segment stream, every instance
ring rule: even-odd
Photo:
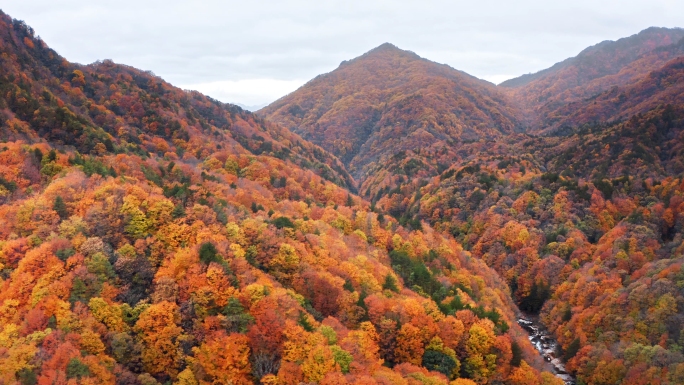
[[[564,362],[558,353],[559,350],[557,341],[553,337],[539,320],[537,316],[523,313],[518,319],[517,322],[523,329],[529,333],[529,340],[537,350],[544,360],[551,367],[551,371],[559,378],[563,380],[566,385],[575,385],[576,381],[574,377],[566,371]]]

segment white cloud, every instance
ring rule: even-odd
[[[216,98],[228,97],[244,104],[251,104],[250,100],[271,101],[290,89],[279,83],[266,86],[235,86],[231,83],[269,79],[286,82],[297,82],[333,70],[340,62],[357,56],[387,41],[432,60],[444,63],[490,81],[499,79],[506,74],[522,74],[537,71],[578,53],[584,48],[604,40],[629,36],[651,26],[675,27],[684,25],[684,1],[666,0],[514,0],[295,0],[104,0],[85,2],[81,0],[3,0],[2,9],[13,17],[25,20],[52,47],[69,60],[84,63],[107,58],[146,70],[151,70],[173,84],[188,85],[229,83],[223,88],[216,86]]]

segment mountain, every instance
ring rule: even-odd
[[[231,105],[222,104],[198,93],[180,90],[149,73],[108,61],[83,66],[69,62],[52,50],[23,23],[0,13],[0,350],[0,384],[299,384],[382,384],[499,382],[516,383],[521,378],[556,385],[561,381],[549,374],[516,320],[516,309],[505,282],[480,259],[474,258],[450,236],[426,226],[413,232],[349,191],[350,179],[336,157],[276,124]]]
[[[605,41],[587,48],[575,57],[567,59],[549,68],[533,74],[529,74],[505,81],[499,85],[505,87],[520,88],[543,79],[550,82],[561,77],[569,77],[566,84],[571,85],[574,81],[578,85],[585,84],[597,78],[619,73],[621,69],[627,66],[645,54],[649,54],[656,48],[673,44],[684,38],[684,29],[678,28],[673,29],[652,27],[632,36],[613,41]],[[561,92],[570,87],[560,87]]]
[[[486,262],[507,283],[520,310],[538,314],[559,342],[560,352],[552,352],[548,359],[560,356],[582,384],[683,382],[684,358],[679,344],[684,316],[683,272],[684,170],[684,105],[682,101],[682,30],[651,28],[631,37],[594,46],[548,70],[492,88],[476,80],[471,92],[494,92],[510,114],[513,129],[480,133],[478,140],[466,136],[475,132],[460,131],[442,141],[414,141],[410,129],[429,105],[434,114],[447,114],[459,98],[444,97],[445,104],[432,103],[430,86],[452,81],[448,67],[426,83],[415,82],[415,72],[404,73],[400,58],[421,68],[435,65],[391,46],[383,46],[317,79],[258,113],[282,123],[340,156],[360,184],[361,194],[371,199],[375,209],[392,216],[399,223],[413,229],[430,228],[453,235],[472,256]],[[366,119],[352,120],[363,108],[359,100],[394,100],[407,92],[391,86],[387,93],[378,93],[376,85],[393,79],[394,73],[376,68],[395,68],[403,77],[401,85],[422,96],[412,109],[382,110],[377,120],[404,123],[383,137],[382,124],[365,125]],[[663,358],[657,361],[638,355],[643,351],[659,351]],[[377,135],[383,144],[366,150],[367,143]],[[334,147],[349,140],[356,144]]]
[[[259,111],[259,115],[282,125],[323,147],[340,158],[360,184],[360,191],[374,194],[382,187],[390,188],[398,184],[397,178],[409,169],[409,176],[432,176],[449,163],[451,152],[457,142],[496,138],[518,131],[522,128],[507,98],[492,84],[446,66],[426,60],[411,52],[402,50],[390,44],[384,44],[355,59],[343,62],[335,71],[317,77],[299,89]],[[378,179],[379,168],[390,173]]]
[[[252,112],[257,111],[262,108],[267,106],[267,104],[250,105],[246,105],[238,103],[235,104],[245,110]]]
[[[588,100],[615,87],[625,86],[636,82],[650,72],[659,70],[669,61],[684,54],[684,29],[650,28],[635,35],[615,41],[605,41],[586,49],[575,57],[567,59],[545,70],[503,82],[500,87],[508,90],[510,97],[520,103],[520,108],[525,111],[525,122],[533,132],[551,132],[570,122],[565,120],[569,104]]]

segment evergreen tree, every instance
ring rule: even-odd
[[[397,281],[395,277],[391,274],[387,274],[387,275],[384,282],[382,286],[383,290],[389,290],[398,293],[399,289],[397,285]]]
[[[55,150],[53,149],[51,149],[48,154],[47,160],[49,161],[47,162],[52,162],[56,161],[57,157],[57,154]]]
[[[204,242],[200,247],[199,252],[199,256],[202,263],[208,264],[212,262],[219,262],[218,252],[216,248],[213,243],[209,242]]]
[[[175,206],[172,212],[172,217],[175,219],[185,217],[186,214],[185,209],[182,203],[179,203],[179,204]]]
[[[53,210],[58,214],[61,219],[64,219],[68,217],[68,213],[66,204],[61,196],[57,196],[54,201],[53,206]]]
[[[570,344],[565,352],[565,353],[564,357],[566,361],[572,358],[576,355],[580,348],[581,347],[579,338],[575,338]]]
[[[516,341],[512,341],[511,348],[512,353],[512,357],[510,363],[512,366],[519,367],[521,363],[522,357],[522,350],[520,346]]]
[[[35,159],[36,159],[38,164],[40,164],[42,163],[43,155],[42,151],[38,148],[35,148],[33,151]]]

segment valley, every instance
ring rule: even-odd
[[[545,385],[684,384],[684,100],[684,31],[654,27],[620,40],[600,43],[548,69],[496,85],[386,43],[315,78],[297,90],[254,113],[195,92],[179,89],[154,74],[108,60],[82,65],[61,57],[26,24],[0,12],[0,384],[206,385],[211,384]]]

